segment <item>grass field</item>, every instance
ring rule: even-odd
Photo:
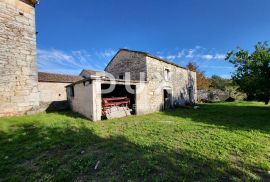
[[[236,103],[222,103],[202,105],[199,110],[180,108],[162,113],[155,113],[143,116],[133,116],[126,118],[93,123],[76,114],[68,113],[54,113],[20,117],[4,118],[0,119],[0,181],[87,181],[91,180],[104,181],[153,181],[265,181],[269,181],[270,161],[270,107],[257,102],[238,102]]]

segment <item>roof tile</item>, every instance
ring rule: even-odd
[[[38,72],[38,81],[41,82],[52,82],[67,83],[71,83],[76,82],[83,79],[82,77],[78,76],[71,75],[57,74],[52,73]]]

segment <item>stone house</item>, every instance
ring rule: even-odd
[[[197,98],[196,73],[188,70],[176,64],[144,52],[124,49],[120,49],[109,63],[105,69],[106,75],[93,75],[89,72],[89,76],[82,80],[67,86],[68,97],[72,110],[80,113],[94,121],[101,120],[102,114],[102,107],[101,103],[103,98],[128,97],[131,102],[130,107],[135,115],[144,114],[163,110],[169,108],[195,102]],[[115,87],[114,90],[108,93],[102,92],[111,86]]]
[[[161,110],[165,106],[163,105],[164,99],[164,95],[168,94],[171,98],[171,105],[183,105],[186,103],[191,103],[197,101],[197,96],[196,73],[188,70],[185,68],[166,60],[141,51],[136,51],[124,49],[120,49],[113,59],[110,62],[105,69],[105,71],[111,74],[116,78],[121,78],[125,79],[125,73],[131,73],[128,79],[135,80],[143,80],[148,82],[147,86],[148,90],[148,100],[150,104],[150,108],[146,109],[153,112]]]

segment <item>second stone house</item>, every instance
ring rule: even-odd
[[[109,63],[105,69],[106,74],[98,74],[91,72],[86,76],[87,71],[84,70],[81,74],[85,79],[72,84],[67,87],[68,94],[67,94],[72,110],[78,112],[95,121],[101,120],[103,114],[104,108],[102,104],[104,99],[127,97],[130,101],[128,105],[133,114],[144,114],[164,110],[172,107],[194,103],[197,99],[196,73],[188,70],[176,64],[144,52],[124,49],[120,49]],[[106,93],[103,92],[111,86],[113,86],[113,91]]]

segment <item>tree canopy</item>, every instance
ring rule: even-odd
[[[250,53],[251,52],[238,47],[236,51],[232,51],[227,54],[226,60],[230,61],[235,66],[236,70],[232,78],[234,82],[238,85],[240,90],[246,93],[249,99],[254,99],[265,102],[265,104],[268,104],[270,99],[270,50],[269,46],[267,42],[260,42],[255,45],[255,51]]]
[[[189,62],[187,66],[187,68],[188,70],[196,72],[197,74],[196,73],[197,77],[196,75],[197,81],[197,87],[199,90],[204,89],[209,89],[209,87],[211,83],[211,81],[207,79],[204,73],[205,72],[200,71],[197,64],[193,62]]]
[[[225,79],[217,75],[213,75],[210,79],[211,80],[211,84],[210,87],[215,89],[219,89],[225,91],[227,86],[231,86],[232,84],[230,79]]]

